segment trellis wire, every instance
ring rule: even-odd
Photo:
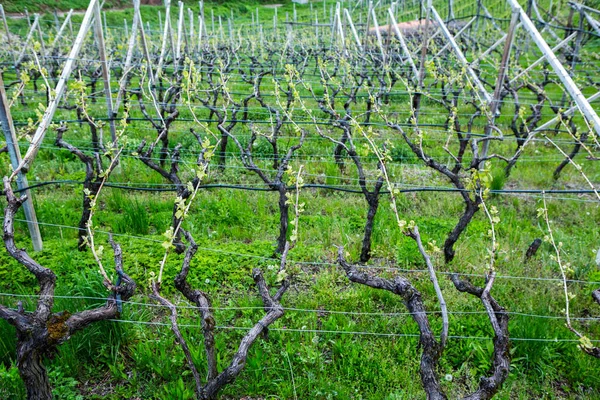
[[[245,254],[219,249],[198,246],[199,250],[223,254],[245,258],[251,258],[266,261],[275,262],[275,258],[249,254]],[[524,280],[544,282],[553,282],[562,283],[563,279],[555,278],[536,277],[526,276],[496,275],[497,279]],[[114,236],[162,244],[165,241],[141,236],[117,233],[95,229],[94,232]],[[364,265],[357,265],[357,267],[365,269],[393,271],[397,271],[409,273],[421,273],[428,271],[425,269],[407,269],[395,267],[374,266]],[[289,260],[290,263],[312,266],[318,265],[325,266],[337,266],[338,263],[318,261],[301,261]],[[465,273],[464,272],[436,271],[440,275],[456,275],[480,278],[485,278],[485,274]],[[38,225],[69,229],[80,230],[80,228],[73,226],[40,222],[38,220]],[[567,282],[589,285],[600,285],[600,282],[579,280],[575,279],[566,279]],[[14,218],[15,221],[23,222],[27,222],[27,220]]]

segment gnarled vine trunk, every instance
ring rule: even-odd
[[[16,310],[0,304],[0,316],[17,330],[17,367],[27,389],[27,400],[46,400],[52,398],[52,392],[44,362],[44,357],[55,352],[59,345],[65,342],[76,332],[97,321],[117,318],[120,312],[121,301],[127,301],[133,294],[136,286],[134,281],[123,272],[121,247],[109,238],[114,253],[115,269],[119,278],[116,285],[104,281],[106,287],[112,292],[104,306],[73,313],[66,311],[53,313],[56,276],[52,270],[39,264],[23,249],[17,248],[14,236],[14,217],[26,198],[25,196],[18,198],[13,193],[9,179],[5,177],[4,182],[7,204],[4,210],[3,239],[7,253],[36,277],[40,289],[35,310],[31,312],[25,311],[20,303]]]
[[[466,228],[479,208],[479,202],[477,201],[467,200],[465,210],[458,222],[453,229],[449,234],[444,243],[444,251],[445,261],[449,262],[453,260],[455,255],[454,245],[458,240],[460,236]]]
[[[17,366],[20,375],[25,385],[27,393],[27,399],[46,400],[52,399],[52,392],[46,368],[43,363],[43,358],[46,350],[45,346],[40,346],[40,344],[45,343],[47,339],[48,333],[47,329],[35,329],[30,332],[18,332],[17,337]]]
[[[277,246],[276,253],[282,254],[285,248],[287,237],[289,222],[289,208],[288,199],[286,195],[287,190],[284,184],[282,183],[278,191],[279,195],[279,200],[278,202],[280,215],[279,234],[277,241]]]
[[[367,262],[371,257],[371,240],[373,228],[374,220],[378,209],[379,203],[379,198],[378,193],[368,196],[367,200],[369,205],[365,227],[361,250],[360,259],[361,262]]]

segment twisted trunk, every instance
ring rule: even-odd
[[[286,195],[287,191],[285,186],[282,182],[279,189],[279,199],[280,221],[280,231],[279,236],[277,240],[277,246],[276,253],[281,254],[283,253],[285,248],[287,237],[288,228],[289,222],[289,206]]]
[[[388,291],[401,297],[412,317],[419,327],[419,343],[422,348],[422,352],[420,366],[420,375],[423,387],[427,394],[428,400],[446,400],[447,397],[443,391],[439,382],[436,371],[444,346],[437,341],[432,330],[428,319],[428,315],[422,300],[421,293],[405,278],[401,277],[397,277],[393,279],[387,279],[361,272],[357,268],[346,261],[343,255],[343,249],[341,246],[338,250],[338,262],[343,269],[350,281],[374,288]]]
[[[558,166],[553,173],[553,179],[558,180],[564,167],[570,163],[579,152],[583,144],[587,139],[588,132],[583,132],[581,135],[580,140],[577,141],[572,150],[569,154]]]
[[[378,209],[379,203],[379,197],[376,193],[368,198],[369,207],[363,240],[362,245],[360,259],[361,262],[366,262],[370,260],[371,256],[371,240],[373,228],[374,219],[376,215]]]
[[[226,152],[228,141],[228,136],[226,133],[222,133],[219,146],[218,163],[218,167],[220,170],[224,170],[226,166]]]
[[[29,334],[20,332],[18,333],[17,350],[17,366],[21,377],[26,387],[28,400],[41,400],[52,399],[52,392],[47,372],[43,362],[45,347],[39,345],[46,341],[47,330],[37,331],[35,330]]]
[[[466,207],[464,212],[457,224],[450,233],[444,243],[444,252],[445,260],[447,263],[453,260],[455,253],[453,246],[457,242],[459,238],[462,233],[466,228],[479,208],[479,202],[470,200],[466,202]]]

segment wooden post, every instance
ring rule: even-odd
[[[194,15],[191,9],[189,7],[188,9],[188,17],[190,22],[189,35],[189,41],[188,39],[189,47],[188,52],[191,53],[193,52],[194,34]]]
[[[170,47],[171,54],[175,59],[176,50],[175,45],[174,36],[171,18],[169,13],[168,18],[166,18],[165,25],[168,26],[168,36]],[[168,0],[168,7],[170,8],[171,3],[170,0]]]
[[[179,11],[178,16],[177,37],[175,57],[175,65],[178,64],[181,56],[182,46],[182,41],[184,34],[183,35],[184,15],[184,6],[182,1],[178,2]]]
[[[513,43],[515,29],[519,20],[519,13],[513,10],[502,57],[495,86],[495,88],[492,100],[490,104],[490,114],[488,122],[485,128],[484,135],[488,138],[491,134],[492,129],[495,125],[495,121],[497,113],[499,109],[501,93],[507,73],[506,73],[510,57],[511,48]],[[483,142],[481,157],[485,159],[489,149],[490,141],[489,139]],[[483,169],[486,161],[482,161],[479,166],[479,169]]]
[[[430,12],[432,5],[432,1],[428,0],[423,36],[423,43],[421,47],[420,63],[419,67],[417,83],[417,90],[413,99],[412,107],[416,124],[418,122],[422,93],[424,85],[425,71],[425,64],[428,50],[429,36]],[[422,1],[420,4],[420,13],[422,16]]]
[[[384,63],[386,59],[386,55],[383,47],[383,43],[380,31],[379,32],[379,27],[376,16],[374,7],[371,10],[371,16],[373,20],[373,23],[377,39],[378,45],[380,49],[382,56]]]
[[[413,71],[413,82],[417,82],[419,77],[419,73],[413,60],[410,51],[407,46],[404,38],[400,30],[397,25],[395,17],[389,9],[388,11],[390,14],[390,18],[395,32],[400,42],[403,52]]]
[[[94,10],[95,21],[94,26],[95,34],[98,45],[99,54],[102,68],[102,74],[104,85],[105,96],[111,136],[114,149],[117,145],[116,131],[113,110],[113,106],[111,89],[110,84],[110,73],[107,61],[104,36],[99,5],[97,1]]]
[[[370,25],[370,20],[373,3],[370,0],[368,4],[368,9],[366,22],[366,26],[364,35],[364,39],[363,48],[368,48],[368,40]]]
[[[390,51],[391,41],[392,25],[390,17],[388,12],[387,21],[387,30],[386,35],[385,51],[389,56]],[[391,10],[393,16],[393,8],[395,3],[392,3],[389,9],[387,10]]]
[[[38,151],[42,141],[50,124],[66,88],[68,79],[77,60],[78,55],[91,24],[92,17],[98,0],[91,0],[82,22],[79,32],[74,42],[58,82],[54,91],[55,94],[49,103],[32,139],[27,152],[20,163],[18,168],[16,168],[11,176],[11,179],[21,171],[26,173],[30,167]]]
[[[14,128],[9,105],[4,86],[2,75],[0,72],[0,122],[4,135],[12,167],[17,170],[22,161]],[[43,244],[36,215],[34,208],[31,194],[29,188],[22,193],[28,197],[23,204],[23,207],[34,251],[41,251],[43,248]],[[23,190],[29,186],[25,174],[19,172],[16,177],[17,186],[19,190]]]
[[[275,12],[274,15],[273,23],[274,35],[275,40],[277,40],[278,36],[277,27],[278,21],[277,8],[275,8],[274,11]]]
[[[339,32],[340,38],[342,42],[342,47],[343,53],[347,55],[345,39],[345,37],[342,24],[341,11],[340,12],[341,7],[339,2],[337,3],[336,4],[336,12],[337,28]]]
[[[199,14],[198,17],[198,51],[201,52],[202,37],[204,26],[204,21],[201,14]]]
[[[552,67],[565,87],[569,94],[576,103],[584,116],[587,120],[592,128],[600,135],[600,119],[595,111],[585,98],[560,61],[552,51],[546,42],[541,36],[533,23],[523,10],[516,0],[508,0],[513,9],[519,12],[522,24],[538,47],[546,57],[547,61]]]
[[[224,31],[223,29],[222,18],[220,14],[218,17],[219,28],[219,32],[220,38],[223,42],[224,40]]]
[[[336,43],[336,34],[335,36],[336,31],[337,17],[337,13],[333,14],[333,19],[331,22],[331,47],[333,48]]]
[[[28,46],[29,42],[30,42],[33,35],[37,28],[37,26],[39,22],[39,15],[35,13],[35,18],[33,23],[30,28],[24,44],[18,57],[17,56],[16,65],[20,64],[24,56]]]
[[[153,66],[153,62],[150,56],[149,49],[147,42],[145,33],[144,26],[140,10],[140,0],[133,0],[134,6],[134,11],[136,14],[139,21],[139,30],[144,56],[146,60],[147,64],[147,68],[151,85],[154,85],[154,80],[155,82],[152,66]]]
[[[344,8],[344,12],[352,33],[356,43],[358,47],[361,52],[363,51],[363,48],[361,43],[357,32],[354,25],[350,14],[348,10]]]
[[[539,59],[532,63],[525,69],[521,72],[512,78],[509,83],[514,83],[518,78],[522,76],[541,63],[546,59],[545,55],[542,55]],[[560,49],[566,45],[574,38],[576,37],[577,33],[572,33],[572,34],[556,45],[552,50],[554,52]]]
[[[106,12],[103,11],[102,14],[104,26],[104,28],[103,32],[107,32],[105,33],[108,34],[108,28],[106,18]]]
[[[260,25],[259,12],[258,6],[256,9],[256,23],[257,29]],[[257,31],[258,33],[258,28]]]
[[[115,117],[118,112],[125,88],[127,77],[130,71],[133,54],[135,48],[138,31],[139,19],[138,15],[139,7],[139,0],[134,0],[134,11],[132,29],[131,35],[129,38],[128,48],[127,52],[124,66],[118,93],[113,112]],[[125,27],[127,27],[127,23],[125,23]]]
[[[53,14],[55,26],[55,31],[56,29],[57,33],[60,28],[60,25],[58,16],[56,8],[53,10]]]
[[[46,51],[44,39],[40,24],[39,25],[39,21],[37,25],[38,37],[39,35],[41,49],[42,65],[45,65],[45,59]],[[35,18],[39,20],[39,14],[35,14]]]
[[[465,68],[471,79],[478,89],[480,93],[484,98],[486,104],[490,103],[492,99],[488,93],[477,75],[470,66],[467,60],[462,51],[448,30],[444,22],[439,15],[433,5],[431,8],[431,12],[434,18],[438,24],[443,34],[450,43],[457,57],[460,62]]]
[[[166,11],[164,27],[160,54],[159,59],[157,70],[156,72],[157,76],[160,76],[162,71],[162,67],[166,53],[167,48],[167,44],[169,33],[170,8],[170,0],[166,0]]]
[[[13,59],[14,65],[16,69],[17,67],[17,60],[15,56],[14,50],[12,47],[9,28],[8,27],[5,13],[2,5],[0,3],[0,14],[2,18],[4,27],[6,34],[7,42],[9,50]]]
[[[473,17],[470,21],[461,28],[454,37],[455,39],[459,37],[466,29],[470,27],[472,23],[476,20],[476,17]],[[446,43],[438,52],[435,56],[435,58],[439,57],[450,45],[449,43]]]
[[[585,21],[584,16],[584,11],[581,9],[579,9],[579,14],[580,14],[577,34],[574,49],[573,47],[572,58],[569,73],[572,77],[575,72],[577,65],[577,61],[579,57],[579,52],[583,40],[584,32],[584,25]]]
[[[200,13],[202,21],[203,29],[203,35],[204,37],[208,37],[208,31],[206,22],[204,6],[204,2],[202,1],[199,2],[200,9]]]

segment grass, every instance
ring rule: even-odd
[[[409,316],[388,317],[288,311],[271,332],[269,341],[260,341],[253,349],[245,372],[225,394],[293,396],[288,367],[281,363],[283,351],[291,357],[298,396],[302,398],[394,398],[410,392],[410,398],[422,396],[417,380],[418,349],[415,337],[392,338],[328,333],[313,333],[309,330],[414,334],[417,330]],[[107,322],[92,327],[73,337],[49,363],[61,398],[80,394],[87,398],[120,398],[137,395],[145,398],[188,397],[190,377],[171,373],[185,364],[166,327]],[[253,307],[261,305],[250,278],[250,269],[261,265],[265,271],[269,261],[234,255],[249,254],[270,257],[273,242],[250,239],[260,230],[273,239],[276,234],[268,209],[261,208],[269,194],[241,192],[203,191],[197,204],[202,220],[195,224],[194,233],[203,249],[218,248],[219,253],[201,249],[192,266],[191,284],[214,295],[214,307]],[[558,384],[565,397],[580,395],[597,397],[596,361],[582,354],[573,343],[551,342],[514,342],[512,373],[499,398],[509,398],[512,392],[529,393],[526,397],[555,398]],[[295,280],[296,288],[283,300],[286,307],[315,310],[406,312],[401,302],[393,295],[351,285],[335,266],[307,265]],[[363,205],[353,197],[324,198],[308,191],[303,196],[310,208],[302,225],[301,245],[293,255],[295,260],[331,260],[333,243],[345,243],[356,258]],[[74,232],[62,232],[66,240],[59,239],[57,229],[45,231],[45,251],[35,256],[42,264],[53,266],[59,277],[59,295],[104,297],[90,254],[71,251],[75,245]],[[519,261],[537,227],[518,229],[512,219],[535,213],[535,201],[520,200],[520,214],[510,208],[511,199],[499,197],[492,202],[506,211],[503,215],[506,226],[500,225],[500,234],[514,249],[502,249],[509,261],[502,262],[502,275],[557,276],[543,265],[550,265],[550,249],[544,246],[538,259],[524,266]],[[478,377],[487,371],[491,349],[489,341],[452,339],[444,356],[442,375],[451,374],[454,380],[444,383],[448,392],[457,396],[476,384]],[[560,301],[534,302],[534,298],[560,299],[560,288],[554,283],[541,281],[531,285],[519,280],[502,280],[495,286],[496,297],[508,310],[540,315],[560,315]],[[161,258],[160,244],[126,237],[117,239],[123,244],[127,272],[136,279],[145,293],[148,274]],[[402,212],[431,213],[432,207],[450,209],[445,217],[416,218],[422,231],[429,236],[442,235],[452,223],[452,199],[417,196]],[[512,337],[571,338],[561,320],[535,319],[514,315],[509,326]],[[410,241],[378,234],[375,238],[377,255],[388,256],[385,243],[395,243],[397,266],[415,269],[423,268]],[[458,314],[451,317],[451,335],[489,337],[492,333],[484,314]],[[457,265],[478,258],[484,243],[485,222],[477,219],[461,241]],[[0,279],[4,282],[22,282],[19,286],[9,285],[3,291],[33,293],[31,278],[3,253]],[[250,326],[261,314],[260,310],[218,310],[217,323],[223,326]],[[123,320],[166,322],[163,311],[150,306],[126,305]],[[203,357],[197,317],[182,309],[184,332],[200,361]],[[219,330],[217,347],[222,366],[226,364],[242,331]],[[456,295],[448,281],[442,279],[442,289],[447,293],[450,310],[483,311],[473,299]],[[412,273],[411,278],[422,292],[429,309],[435,309],[434,295],[423,273]],[[575,316],[591,306],[584,297],[591,287],[582,284],[571,287],[578,297],[573,303]],[[99,217],[101,225],[116,225],[127,215],[112,212],[110,207],[120,204],[111,199]],[[102,301],[59,299],[56,309],[79,309]],[[320,213],[318,205],[345,210],[341,218],[325,217],[323,223],[311,222]],[[387,211],[383,206],[376,232],[392,232]],[[2,362],[10,367],[14,342],[3,340]],[[14,382],[14,368],[9,367],[2,377],[2,387],[18,387]],[[181,259],[175,257],[166,265],[167,283],[171,281]],[[332,237],[322,241],[324,225],[333,222]],[[118,384],[104,396],[93,394],[105,392],[106,381]],[[13,337],[11,330],[2,322],[3,338]],[[236,225],[254,227],[242,236]],[[568,254],[578,254],[571,243],[565,241]],[[563,237],[568,234],[563,226],[554,234]],[[478,272],[478,266],[464,266],[464,271]],[[147,298],[139,294],[135,302],[147,303]],[[432,318],[433,327],[438,332],[440,320]],[[170,217],[170,210],[164,207],[162,219]],[[303,332],[287,331],[284,327],[307,330]],[[14,304],[14,298],[4,298],[3,303]],[[166,293],[174,294],[171,284],[167,284]],[[75,206],[71,218],[78,218]],[[585,329],[597,332],[592,324]]]

